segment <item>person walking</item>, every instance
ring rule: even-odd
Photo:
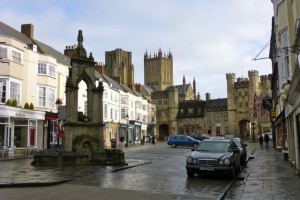
[[[151,139],[153,145],[155,145],[155,136],[153,135]]]
[[[258,139],[259,139],[260,147],[261,148],[263,149],[263,143],[264,139],[262,135],[260,133]]]
[[[264,137],[265,147],[268,151],[269,147],[269,138],[268,134],[264,134]]]
[[[121,149],[124,145],[124,143],[125,139],[124,136],[121,136],[119,140],[120,140],[121,143],[120,144]]]

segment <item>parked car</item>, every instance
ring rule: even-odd
[[[195,133],[191,135],[191,137],[200,141],[201,141],[205,139],[209,139],[210,137],[209,136],[204,134],[199,134]]]
[[[240,138],[234,138],[234,140],[239,149],[241,153],[241,163],[242,165],[246,165],[247,161],[247,148],[246,150],[247,144],[244,144],[242,139]]]
[[[178,146],[182,146],[197,147],[199,143],[201,143],[200,141],[193,138],[189,136],[185,135],[178,134],[174,134],[173,136],[172,134],[167,142],[167,144],[174,148],[176,148]]]
[[[186,162],[187,177],[192,177],[196,174],[200,175],[209,173],[214,174],[224,174],[234,178],[237,172],[239,172],[241,166],[240,161],[241,154],[239,149],[234,141],[230,139],[205,139],[194,149],[192,149],[193,152],[187,157]]]

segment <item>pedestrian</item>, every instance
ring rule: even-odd
[[[265,146],[266,149],[269,149],[269,135],[268,134],[264,134],[264,138]]]
[[[121,147],[125,146],[124,145],[124,143],[125,139],[124,136],[122,136],[120,137]]]
[[[145,144],[146,137],[143,133],[143,138],[142,141],[143,139],[143,144]]]
[[[263,141],[264,139],[262,135],[260,133],[258,139],[259,139],[260,147],[261,148],[263,149]]]
[[[153,135],[151,139],[153,145],[155,145],[155,136]]]
[[[144,145],[145,141],[145,136],[142,132],[141,143],[141,145]]]

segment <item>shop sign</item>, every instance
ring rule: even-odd
[[[25,118],[25,114],[23,113],[18,112],[16,113],[15,114],[16,117],[20,117]]]
[[[59,130],[58,133],[58,137],[64,137],[64,130]]]

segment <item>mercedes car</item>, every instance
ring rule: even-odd
[[[223,139],[206,139],[201,142],[196,148],[192,149],[192,151],[186,160],[186,171],[188,177],[194,177],[195,174],[199,175],[208,174],[221,174],[226,175],[232,178],[234,178],[239,171],[241,166],[240,161],[241,154],[239,149],[235,142],[231,139]]]

